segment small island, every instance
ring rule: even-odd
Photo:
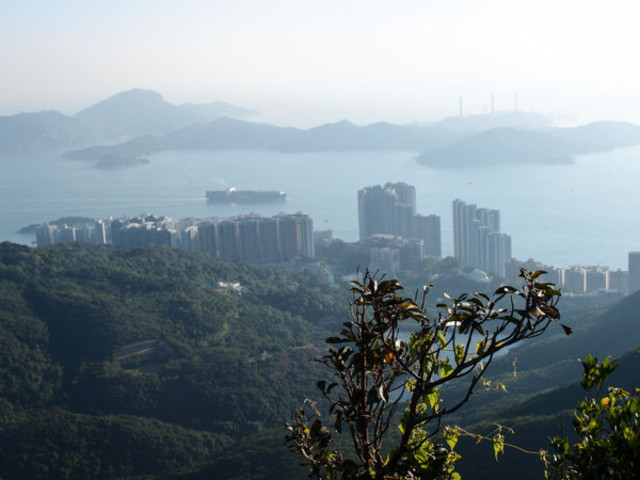
[[[68,216],[66,217],[62,217],[55,220],[47,222],[51,225],[55,225],[60,227],[66,225],[72,225],[79,224],[90,223],[95,221],[95,219],[86,217],[76,216]],[[36,228],[42,225],[41,223],[39,224],[32,224],[21,228],[18,232],[20,234],[35,234]]]

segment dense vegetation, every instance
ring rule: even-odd
[[[444,421],[466,404],[476,388],[487,381],[484,376],[493,359],[499,352],[525,340],[539,337],[553,324],[558,324],[569,335],[572,329],[559,322],[560,315],[556,305],[561,293],[550,283],[540,281],[544,271],[529,272],[522,270],[523,289],[501,286],[491,297],[484,293],[466,294],[437,305],[439,312],[430,318],[424,310],[428,287],[424,291],[421,303],[400,294],[403,289],[397,280],[377,281],[375,277],[366,273],[362,282],[354,281],[351,318],[338,336],[329,337],[326,342],[335,346],[321,360],[332,371],[333,383],[319,382],[318,386],[330,404],[331,422],[327,423],[312,402],[299,408],[288,428],[289,449],[303,457],[310,467],[310,473],[319,480],[345,479],[360,480],[387,479],[460,480],[454,465],[461,456],[454,450],[461,431],[454,427],[441,428]],[[441,395],[443,388],[453,383],[464,385],[458,398],[447,398]],[[416,327],[407,342],[400,337],[400,326],[406,323],[415,323]],[[335,448],[334,438],[343,434],[350,438],[352,449]],[[492,440],[496,456],[503,448],[503,437],[498,434]],[[389,427],[397,427],[401,433],[399,440],[390,443]]]
[[[305,397],[319,398],[315,382],[325,374],[311,359],[324,355],[324,338],[337,333],[348,317],[348,288],[324,285],[312,275],[233,264],[202,255],[161,248],[127,250],[104,246],[63,245],[41,250],[6,243],[0,244],[0,478],[76,478],[253,479],[306,478],[296,459],[284,449],[284,424]],[[560,332],[514,350],[493,362],[490,379],[510,376],[517,356],[518,377],[506,380],[507,392],[478,391],[454,420],[471,430],[494,429],[487,419],[515,427],[516,435],[505,440],[533,449],[548,448],[547,438],[557,433],[559,424],[568,423],[581,395],[578,360],[588,352],[603,358],[608,355],[618,358],[640,345],[637,314],[640,309],[640,296],[634,294],[600,317],[564,297],[558,306],[575,333],[566,339]],[[514,470],[523,479],[522,465],[536,465],[529,478],[540,478],[543,470],[537,457],[507,450],[496,464],[491,448],[464,441],[456,448],[464,456],[456,465],[464,478],[512,478]],[[636,354],[621,359],[621,367],[611,376],[611,383],[629,389],[639,383]],[[220,288],[218,282],[238,282],[247,289],[240,295]]]
[[[346,315],[346,293],[323,285],[310,275],[238,265],[167,249],[124,250],[74,245],[38,250],[6,243],[0,245],[0,434],[0,478],[104,478],[157,474],[207,460],[217,451],[248,435],[282,425],[289,412],[303,399],[312,384],[314,365],[306,360],[316,355],[315,345]],[[244,289],[242,295],[218,288],[218,282],[239,282]]]

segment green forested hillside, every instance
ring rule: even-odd
[[[563,321],[570,324],[573,332],[570,336],[566,336],[557,331],[551,330],[547,331],[544,336],[532,342],[518,346],[504,355],[494,360],[488,376],[494,380],[502,379],[505,383],[508,391],[479,391],[474,394],[467,408],[462,411],[456,420],[461,423],[470,424],[478,422],[528,398],[532,395],[578,381],[582,373],[582,368],[579,362],[588,353],[603,359],[607,356],[618,358],[640,347],[640,331],[637,327],[640,321],[640,291],[624,298],[604,312],[589,312],[578,310],[568,301],[560,299],[559,308],[563,315]],[[636,377],[636,384],[640,386],[640,372]],[[514,378],[514,365],[517,374]]]
[[[504,379],[508,391],[477,391],[467,407],[455,420],[476,432],[490,432],[499,424],[515,429],[513,435],[507,435],[507,441],[534,452],[549,448],[548,438],[559,433],[571,434],[574,409],[585,394],[579,384],[583,369],[579,361],[588,353],[603,359],[608,356],[620,359],[620,367],[611,375],[608,385],[621,387],[631,391],[640,385],[640,356],[635,351],[640,345],[640,331],[637,327],[640,321],[640,291],[623,299],[605,312],[591,315],[587,312],[569,315],[573,333],[569,336],[549,334],[535,342],[517,347],[493,363],[490,376],[494,379]],[[463,478],[486,479],[508,479],[516,477],[524,480],[542,478],[542,464],[536,454],[526,454],[516,449],[508,449],[498,462],[494,461],[492,447],[488,444],[475,445],[474,441],[467,439],[460,446],[463,457],[458,466]],[[563,299],[558,306],[563,312]],[[515,361],[517,373],[513,378]]]
[[[104,246],[63,245],[41,250],[2,242],[0,246],[0,478],[66,479],[107,478],[259,480],[307,477],[298,460],[284,449],[284,424],[306,396],[317,398],[316,382],[328,374],[312,359],[322,355],[325,337],[335,334],[348,317],[348,288],[326,286],[310,275],[229,263],[203,255],[162,248],[127,250]],[[513,442],[537,451],[568,421],[581,393],[577,385],[581,371],[577,360],[586,354],[619,356],[640,345],[640,332],[637,328],[640,294],[628,297],[603,315],[593,315],[568,301],[566,307],[574,334],[566,338],[559,329],[494,361],[489,378],[507,378],[513,371],[513,359],[517,357],[518,377],[506,379],[507,392],[477,392],[453,421],[476,431],[492,428],[487,422],[494,420],[517,429]],[[490,449],[462,442],[459,468],[465,478],[510,478],[525,465],[533,473],[527,478],[538,478],[541,471],[536,455],[521,455],[509,449],[497,464]],[[625,386],[640,385],[638,361],[625,359],[611,381]],[[242,295],[221,288],[218,282],[240,282]]]
[[[584,391],[581,387],[578,374],[575,381],[528,396],[525,400],[507,406],[501,411],[493,411],[489,421],[480,422],[469,427],[473,432],[484,433],[494,430],[497,424],[514,429],[512,434],[506,433],[508,442],[534,453],[526,453],[514,448],[507,448],[499,462],[494,461],[492,444],[484,443],[477,445],[473,439],[463,439],[460,448],[464,460],[459,463],[462,478],[487,479],[543,479],[543,465],[535,453],[541,449],[550,450],[549,437],[556,435],[568,435],[573,441],[577,439],[573,430],[574,411],[578,402],[584,398]],[[634,351],[620,356],[620,366],[610,377],[606,385],[623,388],[631,392],[640,385],[640,355]]]
[[[318,375],[316,364],[308,361],[317,355],[323,338],[338,327],[347,311],[347,289],[332,289],[309,275],[233,264],[208,257],[159,248],[132,250],[74,245],[37,250],[3,242],[0,251],[0,478],[109,478],[159,474],[174,469],[183,471],[192,465],[212,459],[216,451],[269,428],[279,427],[314,386]],[[244,289],[242,296],[219,288],[218,282],[239,282]]]

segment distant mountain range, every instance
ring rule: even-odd
[[[510,128],[497,128],[467,136],[452,144],[423,153],[417,159],[425,165],[446,167],[514,163],[546,163],[550,164],[571,163],[574,155],[579,154],[606,151],[616,148],[640,144],[640,127],[630,123],[618,122],[598,122],[583,126],[567,128],[546,128],[538,130],[526,130]]]
[[[221,117],[244,118],[258,114],[255,111],[221,102],[216,102],[209,104],[185,104],[178,106],[169,103],[158,93],[150,90],[135,89],[119,93],[81,111],[72,117],[55,111],[46,111],[34,113],[24,113],[11,116],[0,116],[0,151],[17,152],[60,150],[103,142],[111,143],[146,134],[162,135],[195,124],[203,124]]]
[[[437,126],[402,126],[386,123],[357,126],[346,121],[321,126],[306,130],[281,127],[225,118],[221,118],[209,124],[192,126],[161,136],[140,136],[121,144],[95,146],[65,153],[68,158],[96,161],[109,155],[138,157],[168,150],[229,150],[234,149],[267,150],[286,152],[347,151],[369,151],[397,150],[424,152],[417,157],[418,161],[428,166],[447,167],[513,163],[544,163],[548,164],[571,163],[575,154],[604,151],[615,148],[640,144],[640,127],[629,123],[605,122],[570,128],[546,128],[539,130],[523,130],[511,128],[497,128],[482,132],[469,134],[456,130],[447,130]]]
[[[464,117],[454,117],[429,125],[399,125],[383,122],[360,126],[344,121],[303,129],[250,122],[242,119],[258,113],[252,110],[219,102],[206,105],[186,104],[176,106],[167,102],[156,92],[136,89],[117,94],[70,117],[57,112],[44,112],[0,117],[0,151],[26,152],[35,150],[64,151],[67,158],[91,161],[114,168],[144,164],[146,160],[140,157],[167,150],[218,150],[243,149],[288,152],[347,151],[409,151],[418,153],[418,161],[428,166],[449,167],[513,163],[571,163],[574,155],[640,144],[640,126],[619,122],[600,122],[578,127],[566,128],[550,127],[548,117],[534,113],[512,112]]]

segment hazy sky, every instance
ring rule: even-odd
[[[541,0],[531,1],[509,0],[172,0],[0,0],[0,115],[53,108],[69,114],[121,91],[137,87],[156,90],[172,103],[224,101],[262,111],[262,120],[283,124],[308,126],[347,118],[357,123],[429,121],[458,113],[458,99],[462,95],[466,115],[489,109],[492,92],[497,110],[513,109],[516,91],[520,110],[558,113],[581,120],[608,119],[640,121],[640,3],[629,0]]]

